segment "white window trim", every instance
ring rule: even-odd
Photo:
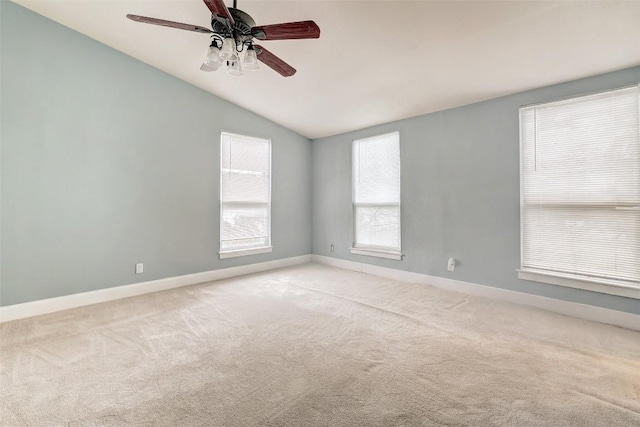
[[[529,269],[517,269],[519,279],[532,281],[579,289],[637,299],[640,299],[640,283],[635,284],[630,282],[626,282],[600,278],[560,273],[554,273],[541,270]]]
[[[223,129],[220,133],[220,147],[219,151],[220,155],[220,159],[219,207],[219,233],[221,233],[222,227],[223,210],[222,191],[223,184],[222,179],[222,169],[221,165],[222,159],[222,136],[224,133],[256,139],[262,139],[268,141],[269,147],[269,183],[268,192],[269,190],[268,204],[269,220],[267,224],[268,238],[268,246],[246,249],[240,249],[228,251],[218,251],[219,259],[224,259],[258,254],[272,252],[273,247],[272,244],[271,225],[272,215],[272,155],[273,151],[272,140],[269,138],[258,137],[235,132],[228,131]],[[220,234],[218,243],[220,248],[222,243]]]
[[[400,251],[390,250],[384,250],[371,248],[361,247],[352,247],[350,250],[352,254],[368,256],[388,259],[397,260],[402,260],[403,255]]]
[[[355,203],[355,177],[353,174],[353,158],[352,162],[352,204],[353,246],[350,250],[352,254],[362,255],[395,260],[402,260],[403,256],[402,251],[402,208],[401,204],[402,198],[402,187],[401,183],[402,171],[402,160],[400,155],[399,173],[400,179],[399,185],[400,197],[400,201],[396,203],[381,203],[377,204],[367,203]],[[399,211],[400,216],[398,242],[398,248],[380,249],[375,247],[359,246],[355,241],[356,225],[356,207],[372,207],[383,206],[397,206]],[[374,136],[371,137],[379,137],[394,134],[398,134],[398,145],[400,150],[400,131],[394,131]],[[370,138],[366,137],[352,140],[352,145],[351,152],[353,156],[353,144],[357,141]]]
[[[247,249],[235,250],[231,251],[219,252],[219,259],[223,259],[239,257],[253,255],[272,252],[273,248],[272,246],[268,246],[264,247]]]
[[[636,283],[620,281],[609,279],[552,272],[521,267],[517,271],[519,279],[560,286],[637,299],[640,299],[640,283]],[[520,265],[524,266],[523,235],[523,226],[524,222],[523,207],[525,205],[523,196],[524,192],[523,159],[522,153],[523,145],[521,116],[519,113],[519,167],[520,189]],[[595,94],[607,91],[599,91],[563,98],[560,100],[568,100],[590,94]],[[547,102],[523,105],[519,108],[524,108],[547,103]],[[607,90],[611,91],[628,87],[639,86],[635,84]]]

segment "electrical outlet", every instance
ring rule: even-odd
[[[449,271],[453,271],[455,270],[456,262],[453,258],[449,258],[447,266],[447,268]]]
[[[143,263],[139,263],[135,265],[135,274],[139,274],[143,273]]]
[[[334,246],[332,243],[330,247],[331,252],[334,252]]]

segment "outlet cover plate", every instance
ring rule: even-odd
[[[449,258],[447,266],[447,269],[450,271],[454,271],[455,269],[456,262],[453,258]]]

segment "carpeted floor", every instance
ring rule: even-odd
[[[532,309],[313,264],[301,266],[158,293],[6,323],[1,326],[0,425],[7,426],[418,426],[447,425],[640,426],[640,333]]]

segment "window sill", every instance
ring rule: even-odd
[[[636,286],[620,281],[603,279],[567,274],[546,272],[540,270],[522,269],[518,271],[518,279],[527,280],[544,283],[586,290],[590,291],[631,298],[640,299],[640,283]]]
[[[219,252],[219,259],[224,259],[245,256],[253,255],[272,252],[273,246],[268,246],[266,247],[262,247],[249,249],[235,250],[231,251]]]
[[[396,251],[391,251],[374,249],[364,248],[351,248],[351,253],[354,254],[382,258],[396,260],[402,260],[403,253]]]

